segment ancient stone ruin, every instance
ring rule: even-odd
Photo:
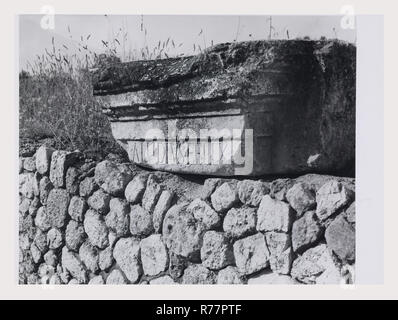
[[[197,56],[159,60],[106,64],[94,72],[94,93],[106,102],[104,110],[110,121],[114,137],[126,150],[131,161],[151,168],[173,172],[226,176],[236,175],[253,176],[268,174],[300,174],[308,172],[337,172],[353,166],[355,157],[355,69],[356,49],[353,45],[338,41],[257,41],[217,45]]]
[[[335,284],[354,283],[355,255],[355,178],[316,173],[336,170],[353,165],[355,140],[355,47],[340,42],[284,41],[219,44],[201,55],[186,58],[104,65],[94,72],[94,92],[110,103],[104,108],[110,120],[115,138],[127,150],[132,161],[127,163],[111,157],[101,161],[90,160],[79,152],[69,152],[42,146],[31,156],[19,158],[19,280],[21,284]],[[253,171],[242,178],[237,164],[175,163],[148,163],[145,158],[135,158],[133,145],[144,145],[146,129],[191,128],[195,130],[213,127],[217,128],[253,129]],[[177,145],[182,146],[186,140],[174,137]],[[194,173],[203,175],[193,177],[175,173]],[[245,145],[244,140],[237,136],[238,145]],[[296,173],[287,177],[280,174]],[[262,174],[262,179],[252,176]]]

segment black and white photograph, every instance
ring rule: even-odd
[[[19,249],[18,284],[40,285],[83,284],[98,285],[121,284],[177,285],[192,284],[281,284],[294,285],[355,284],[356,248],[355,192],[356,104],[356,32],[354,16],[204,15],[54,15],[49,7],[46,14],[18,16],[19,32]]]

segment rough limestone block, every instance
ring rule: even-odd
[[[217,188],[213,194],[211,196],[211,202],[214,209],[218,212],[224,212],[228,210],[233,206],[239,202],[239,200],[238,193],[236,188],[236,184],[232,182],[226,182],[221,185],[221,186]]]
[[[319,244],[319,245],[306,251],[300,256],[294,260],[291,271],[291,276],[299,281],[307,284],[311,284],[315,283],[317,278],[326,270],[333,267],[335,265],[326,245],[324,244]]]
[[[95,191],[92,196],[88,198],[87,202],[90,207],[98,212],[103,215],[104,215],[109,212],[109,203],[111,199],[111,196],[103,191],[104,190],[100,189],[96,191]]]
[[[262,40],[218,44],[197,55],[159,60],[104,63],[92,73],[94,93],[107,102],[103,111],[109,117],[114,138],[125,148],[131,161],[154,169],[174,172],[223,176],[241,175],[294,174],[311,171],[324,172],[330,170],[340,170],[354,163],[355,155],[355,138],[356,50],[355,45],[340,41],[278,40],[266,41]],[[248,163],[246,171],[239,160],[244,150],[232,150],[231,155],[223,154],[228,161],[208,161],[205,153],[193,152],[187,155],[185,137],[180,131],[187,128],[194,133],[196,142],[201,129],[216,129],[208,135],[218,139],[227,135],[223,128],[252,129],[256,148],[252,152],[252,169]],[[170,146],[165,143],[167,158],[160,153],[153,156],[142,156],[143,140],[150,129],[158,129],[164,136],[158,143],[168,142],[167,137],[174,133],[180,143]],[[189,161],[174,161],[173,152],[177,148]],[[238,145],[244,139],[229,132],[228,137],[233,137]],[[172,106],[172,112],[163,106]],[[197,150],[202,146],[193,143]],[[153,117],[154,109],[158,113]]]
[[[244,181],[239,181],[238,186],[238,193],[240,201],[244,204],[251,206],[256,207],[261,203],[262,197],[270,192],[269,186],[267,183],[260,181],[246,180],[242,180]]]
[[[344,216],[340,215],[329,225],[325,232],[325,236],[328,247],[342,260],[351,262],[355,260],[355,231],[354,227],[345,220]]]
[[[263,197],[260,206],[257,212],[257,231],[274,231],[289,232],[293,221],[293,211],[291,207],[285,202],[273,199],[268,195]]]
[[[223,229],[228,236],[236,239],[240,238],[256,233],[257,213],[255,208],[252,208],[244,206],[240,208],[233,208],[228,211],[224,219],[223,224]]]
[[[127,201],[123,200],[119,198],[114,198],[110,200],[110,211],[105,218],[105,222],[109,229],[113,231],[117,237],[121,237],[127,235],[129,231],[129,219],[130,207]]]
[[[266,244],[265,236],[260,233],[253,235],[236,241],[233,246],[234,256],[236,265],[239,271],[243,274],[248,275],[266,268],[269,266],[269,260],[270,254]]]
[[[165,217],[163,223],[163,229],[162,231],[163,239],[168,249],[173,253],[189,259],[195,261],[199,258],[201,246],[202,246],[203,236],[205,229],[202,224],[197,222],[192,214],[186,209],[188,205],[187,203],[181,203],[183,204],[175,205],[170,208]]]
[[[132,207],[131,205],[130,218],[130,231],[132,235],[137,236],[144,237],[149,235],[154,232],[152,215],[147,211],[139,205],[133,205]]]
[[[140,202],[145,191],[148,178],[148,174],[138,174],[130,181],[125,190],[125,197],[127,201],[133,204]]]
[[[141,258],[144,274],[151,276],[154,276],[166,270],[168,265],[168,255],[166,247],[162,241],[160,234],[154,234],[140,241],[140,245],[141,249]]]
[[[103,249],[108,246],[109,242],[108,241],[108,229],[101,215],[90,209],[86,213],[84,220],[84,229],[91,243],[98,248]]]
[[[266,232],[266,241],[270,254],[270,258],[269,258],[271,270],[276,273],[281,274],[289,274],[293,260],[293,255],[291,247],[291,242],[290,235],[284,233],[276,232]]]
[[[68,250],[65,246],[64,248],[63,246],[61,259],[63,268],[65,268],[75,279],[81,283],[86,283],[88,279],[87,276],[87,271],[84,265],[78,257],[78,255]]]
[[[200,199],[194,199],[187,208],[188,211],[192,213],[195,219],[199,222],[203,224],[204,228],[208,230],[213,229],[219,226],[221,222],[221,218],[217,212],[211,208],[211,206],[206,202]]]
[[[81,197],[88,197],[92,195],[98,188],[98,186],[95,181],[95,178],[93,177],[86,177],[80,182],[79,189],[79,193]]]
[[[44,205],[46,205],[48,196],[50,192],[53,188],[53,186],[50,180],[47,176],[43,176],[45,177],[42,177],[39,184],[40,202]]]
[[[246,284],[247,280],[245,276],[240,273],[236,267],[232,266],[227,266],[227,267],[219,271],[217,277],[217,284]]]
[[[65,225],[70,199],[69,195],[65,189],[52,189],[49,194],[47,201],[47,208],[46,212],[49,220],[52,227],[61,228]]]
[[[126,284],[128,283],[124,275],[120,270],[116,269],[115,269],[111,271],[106,280],[106,284],[115,285],[122,284]]]
[[[297,216],[301,216],[305,212],[311,209],[314,209],[316,205],[315,193],[313,189],[308,185],[304,183],[295,183],[288,191],[286,195],[287,200],[291,206],[296,212]]]
[[[317,243],[323,235],[323,228],[318,221],[316,216],[315,211],[310,211],[305,213],[302,217],[294,222],[292,228],[292,244],[294,252],[301,252],[307,249]]]
[[[139,241],[133,238],[122,238],[116,243],[113,251],[113,255],[118,265],[125,275],[130,282],[135,283],[138,281],[142,274],[142,268],[140,260],[140,246]]]
[[[143,195],[142,202],[142,206],[147,212],[152,213],[163,190],[161,189],[163,189],[159,183],[159,181],[157,177],[153,175],[151,175],[148,177],[146,189]]]
[[[157,233],[161,231],[164,217],[167,211],[171,206],[174,198],[175,197],[174,193],[167,190],[163,190],[161,194],[155,207],[153,213],[153,226],[155,230]]]
[[[342,208],[350,203],[353,199],[354,195],[352,191],[344,186],[342,183],[335,180],[331,180],[327,182],[317,191],[316,198],[317,205],[316,212],[317,215],[320,220],[325,220],[331,216],[336,213]]]
[[[46,242],[49,248],[54,250],[60,248],[64,243],[64,238],[63,234],[60,229],[54,228],[53,228],[48,231],[46,239]]]
[[[43,145],[37,150],[36,155],[36,168],[39,173],[43,175],[47,175],[49,172],[51,164],[51,157],[54,150],[53,148],[47,147]]]
[[[166,275],[167,276],[163,276],[152,280],[151,279],[149,283],[152,285],[167,285],[176,284],[176,283],[171,277]]]
[[[183,284],[215,284],[216,282],[216,274],[212,271],[209,270],[203,266],[198,264],[195,264],[188,266],[185,270],[182,278]]]
[[[67,169],[78,159],[78,154],[73,152],[61,151],[57,150],[52,153],[51,163],[50,168],[50,179],[53,184],[55,188],[61,188],[65,187],[65,177]]]
[[[203,240],[203,244],[201,250],[201,259],[203,266],[209,269],[214,270],[219,270],[233,263],[234,259],[232,247],[228,239],[222,232],[209,231],[204,234]]]

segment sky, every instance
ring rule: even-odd
[[[57,50],[66,51],[70,54],[81,54],[78,50],[79,46],[83,45],[93,52],[100,53],[104,52],[106,48],[102,41],[108,44],[113,41],[122,60],[127,61],[132,59],[132,54],[147,46],[151,50],[161,42],[166,42],[170,37],[167,53],[171,56],[181,54],[187,55],[199,52],[199,46],[203,49],[214,44],[226,42],[267,39],[271,36],[272,39],[290,39],[307,36],[313,39],[318,39],[322,36],[329,38],[336,38],[354,43],[356,39],[355,29],[341,29],[341,22],[342,16],[271,16],[259,16],[251,15],[241,16],[225,15],[221,16],[179,15],[172,16],[162,15],[54,15],[54,29],[43,29],[40,23],[44,15],[19,15],[19,70],[26,68],[27,62],[35,60],[36,55],[44,54],[46,49],[52,48],[52,39]],[[115,42],[115,38],[119,41],[120,45]]]

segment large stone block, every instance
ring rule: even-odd
[[[355,153],[355,103],[356,49],[354,45],[339,41],[275,40],[218,44],[197,55],[170,59],[103,64],[93,72],[94,95],[103,96],[109,107],[103,110],[110,120],[113,135],[126,150],[131,161],[156,169],[185,173],[204,174],[222,176],[299,173],[311,170],[320,172],[343,169],[353,164]],[[246,129],[252,130],[252,140],[248,137]],[[250,151],[251,142],[257,147]],[[250,158],[240,156],[251,153]]]

